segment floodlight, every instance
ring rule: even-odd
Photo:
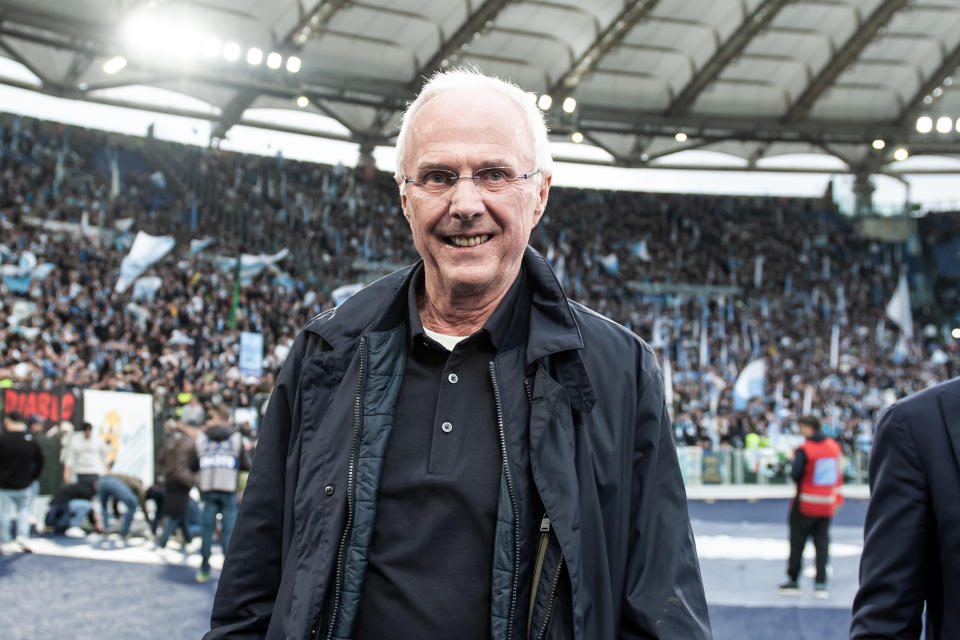
[[[302,95],[297,98],[296,104],[301,108],[305,108],[309,105],[310,101],[306,96]]]
[[[232,42],[227,42],[223,45],[222,54],[225,60],[229,62],[234,62],[239,59],[241,50],[239,44]]]
[[[951,336],[955,339],[960,340],[960,327],[956,328],[954,328],[951,333]]]
[[[253,47],[248,50],[246,58],[247,63],[253,66],[260,65],[263,60],[263,51],[257,47]]]
[[[537,101],[537,105],[541,110],[546,111],[550,109],[552,105],[552,97],[548,94],[542,94]]]
[[[904,161],[909,157],[909,153],[906,148],[902,147],[898,147],[894,152],[893,156],[896,161]]]
[[[949,133],[953,127],[953,121],[951,117],[947,116],[942,116],[937,119],[936,125],[937,133],[945,134]]]
[[[280,53],[276,52],[270,52],[266,59],[266,66],[271,69],[275,70],[280,68],[282,64],[282,57]]]
[[[208,58],[215,58],[219,56],[221,52],[221,48],[220,41],[214,37],[209,37],[204,40],[201,48],[203,55]]]
[[[919,117],[916,121],[916,128],[917,132],[925,134],[930,132],[933,127],[933,121],[931,117],[925,115]]]
[[[573,113],[576,109],[577,104],[576,99],[570,96],[565,98],[562,104],[562,108],[564,112],[568,113]]]
[[[301,59],[295,56],[291,56],[287,59],[286,66],[286,70],[291,73],[297,73],[301,68]]]
[[[581,144],[584,140],[584,136],[580,131],[576,131],[571,134],[571,139],[574,143]]]
[[[943,92],[943,91],[942,87],[935,87],[931,93],[931,94],[934,98],[938,98],[942,96]]]
[[[108,74],[114,74],[126,67],[127,63],[125,58],[121,56],[116,56],[106,61],[103,66],[103,71]]]
[[[960,133],[960,117],[958,117],[955,124],[955,131],[958,133]]]
[[[676,141],[681,143],[685,142],[689,139],[688,138],[687,134],[681,131],[676,133],[674,137]]]
[[[879,138],[872,141],[872,145],[873,149],[877,150],[881,150],[885,148],[886,144],[884,140]]]

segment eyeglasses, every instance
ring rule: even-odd
[[[489,167],[474,171],[473,175],[461,176],[450,170],[438,169],[429,169],[422,172],[414,179],[404,176],[404,184],[410,184],[414,185],[416,195],[423,197],[443,197],[461,180],[472,180],[481,195],[489,197],[500,197],[509,195],[514,192],[514,185],[520,180],[528,179],[539,173],[540,169],[535,169],[527,173],[516,175],[513,169],[506,167]]]

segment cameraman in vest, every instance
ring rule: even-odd
[[[791,474],[797,485],[797,494],[792,503],[789,519],[790,535],[790,553],[787,570],[788,581],[778,587],[781,593],[800,594],[798,579],[802,565],[802,554],[808,538],[812,536],[816,554],[816,571],[814,595],[819,598],[829,597],[826,585],[826,566],[828,557],[829,527],[831,519],[843,499],[839,489],[842,484],[842,452],[837,442],[821,433],[821,424],[818,418],[811,416],[803,416],[798,419],[801,434],[807,439],[795,452]]]
[[[229,409],[221,406],[215,409],[212,417],[195,439],[195,457],[192,466],[197,473],[196,485],[201,494],[203,505],[201,524],[202,528],[201,565],[196,575],[197,582],[208,582],[210,575],[210,561],[212,542],[216,526],[217,514],[222,514],[221,545],[225,555],[229,542],[238,509],[237,496],[239,470],[249,470],[249,462],[245,453],[241,435],[229,422]]]

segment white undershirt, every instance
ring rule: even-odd
[[[426,335],[440,344],[449,351],[452,351],[458,343],[469,337],[470,336],[457,336],[442,334],[428,329],[424,327],[424,331]]]

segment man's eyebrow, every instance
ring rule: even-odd
[[[457,171],[450,163],[434,162],[427,162],[416,167],[416,174],[426,171],[437,170],[443,170],[457,173]],[[507,161],[503,159],[491,159],[475,165],[474,171],[483,169],[494,168],[512,168],[512,165]]]
[[[437,170],[443,170],[450,171],[456,174],[456,171],[449,164],[437,162],[431,162],[418,165],[415,172],[419,174],[426,171]]]

